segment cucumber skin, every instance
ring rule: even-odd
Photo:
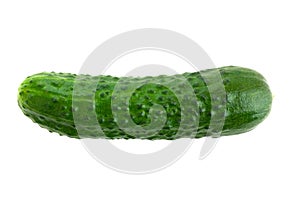
[[[199,126],[195,135],[191,135],[189,128],[189,124],[185,124],[185,132],[181,135],[176,134],[177,130],[180,125],[181,113],[180,105],[174,93],[163,86],[156,84],[148,83],[136,90],[130,100],[129,105],[129,111],[133,121],[138,125],[145,126],[151,123],[149,115],[149,110],[154,103],[162,105],[166,111],[167,119],[163,128],[154,135],[140,137],[137,135],[125,132],[118,127],[111,110],[111,100],[113,89],[120,78],[111,76],[100,76],[78,75],[66,73],[44,72],[27,77],[19,87],[18,100],[18,104],[24,114],[42,127],[47,129],[51,132],[55,132],[73,138],[94,138],[117,139],[131,139],[135,138],[152,140],[163,139],[171,140],[181,138],[200,138],[208,135],[209,126],[211,117],[211,99],[208,89],[204,80],[198,72],[182,74],[191,85],[197,98],[199,109],[199,113],[195,113],[199,118]],[[257,72],[251,69],[233,66],[227,66],[225,67],[217,68],[201,71],[201,74],[206,74],[219,72],[223,81],[226,94],[226,108],[224,125],[221,136],[238,134],[250,131],[266,118],[271,109],[272,99],[272,94],[263,76]],[[95,93],[95,108],[82,111],[72,107],[72,99],[75,77],[80,77],[87,85],[91,82],[96,80],[98,83]],[[84,113],[87,112],[96,112],[97,119],[105,135],[98,134],[95,127],[87,127],[85,133],[79,136],[75,125],[73,116],[74,112]],[[129,77],[125,78],[130,82],[150,80],[154,79],[162,82],[168,81],[175,85],[180,84],[177,80],[177,75],[169,76],[162,75],[155,77],[145,77],[139,78]],[[178,93],[183,91],[178,85]],[[132,129],[132,133],[136,131]]]

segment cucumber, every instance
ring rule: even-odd
[[[80,75],[65,73],[44,72],[27,77],[21,84],[18,91],[18,104],[24,114],[36,123],[52,132],[73,138],[134,139],[135,138],[152,140],[163,139],[171,140],[181,138],[199,138],[209,135],[209,127],[212,117],[212,98],[204,77],[213,73],[219,73],[223,82],[226,95],[225,99],[221,99],[225,107],[223,126],[220,136],[240,134],[251,130],[264,120],[271,110],[272,95],[264,76],[253,70],[235,66],[227,66],[202,71],[169,76],[163,75],[152,77],[127,77],[121,78],[102,75],[98,76]],[[129,112],[131,119],[135,124],[133,128],[125,130],[118,126],[118,122],[122,121],[127,123],[128,119],[122,116],[116,117],[112,111],[121,108],[111,104],[113,99],[124,100],[127,88],[133,86],[137,87],[130,97],[126,111],[119,112]],[[182,109],[177,96],[181,94],[184,100],[189,101],[190,98],[182,81],[182,77],[185,78],[195,96],[197,108],[188,107],[190,115],[182,122]],[[117,84],[121,79],[125,82],[121,87],[124,92],[113,92]],[[89,124],[91,113],[95,113],[98,127],[93,124]],[[155,120],[161,123],[161,127],[157,127],[152,130],[148,128]],[[80,80],[80,84],[84,90],[74,90],[76,80]],[[85,126],[77,126],[75,116],[84,121]],[[193,122],[196,118],[198,127],[193,132]],[[175,90],[166,87],[164,83],[172,85]],[[137,134],[142,130],[138,128],[145,128],[145,133]],[[181,134],[177,134],[180,127],[184,130]],[[151,109],[156,105],[160,105],[160,109]],[[104,133],[99,134],[99,125]],[[73,106],[77,104],[86,106]],[[80,127],[80,137],[78,132]]]

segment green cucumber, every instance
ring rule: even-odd
[[[118,126],[118,121],[127,122],[125,117],[116,118],[112,110],[116,109],[112,103],[112,98],[120,99],[124,98],[123,92],[113,93],[116,85],[121,79],[117,77],[101,75],[102,76],[79,75],[64,73],[44,72],[27,77],[19,87],[18,96],[18,104],[24,114],[44,128],[72,138],[94,138],[117,139],[127,139],[136,138],[154,140],[158,139],[199,138],[209,135],[209,128],[212,117],[212,97],[204,77],[217,72],[220,76],[223,83],[226,96],[222,101],[225,107],[224,117],[223,121],[224,125],[220,132],[221,136],[239,134],[251,130],[264,120],[270,111],[272,102],[272,94],[264,77],[254,70],[234,66],[220,67],[197,72],[168,76],[164,75],[153,77],[123,77],[125,94],[127,85],[143,84],[136,88],[131,96],[127,105],[130,116],[136,126],[131,129],[124,130]],[[189,96],[185,95],[185,89],[181,80],[183,76],[194,92],[197,109],[190,108],[190,116],[182,123],[182,109],[177,96],[182,94],[184,98],[189,99]],[[154,118],[163,123],[159,130],[155,130],[155,134],[138,134],[136,127],[148,127]],[[90,119],[86,113],[95,113],[96,119],[104,134],[99,134],[99,127],[88,125]],[[75,121],[75,113],[79,119],[86,120],[86,126],[78,127]],[[87,98],[94,100],[85,107],[76,107],[74,103],[80,104],[85,102]],[[80,80],[84,90],[74,90],[76,80]],[[156,104],[160,105],[163,111],[159,109],[159,113],[152,113],[151,108]],[[195,133],[191,133],[193,126],[192,121],[196,115],[197,125]],[[174,86],[175,91],[170,90],[164,83]],[[180,126],[184,127],[182,134],[177,134]],[[88,94],[94,94],[91,99]],[[77,131],[81,128],[80,135]],[[166,114],[164,118],[162,113]]]

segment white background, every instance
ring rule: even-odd
[[[300,170],[299,157],[300,152],[299,113],[299,76],[297,72],[300,65],[299,59],[300,33],[299,27],[300,11],[296,1],[182,1],[113,1],[54,1],[45,2],[41,1],[0,1],[0,65],[2,72],[0,82],[1,100],[0,179],[0,199],[152,199],[299,199]],[[204,139],[196,140],[186,154],[175,164],[162,171],[146,175],[129,175],[116,172],[101,165],[86,152],[78,140],[51,134],[26,118],[17,106],[17,88],[26,76],[43,71],[71,72],[77,73],[85,59],[93,49],[107,39],[117,34],[134,29],[147,27],[170,29],[181,33],[191,38],[203,47],[213,60],[217,66],[236,65],[252,68],[263,74],[267,79],[274,95],[272,112],[264,122],[251,132],[235,136],[221,138],[213,152],[205,160],[198,160],[199,152]]]

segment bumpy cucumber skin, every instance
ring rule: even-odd
[[[190,84],[194,91],[199,109],[197,113],[191,111],[190,119],[193,120],[193,115],[199,116],[199,126],[195,135],[191,134],[189,124],[180,124],[181,116],[181,108],[176,95],[180,94],[184,95],[184,90],[178,81],[179,75],[170,76],[144,77],[139,78],[129,77],[124,78],[130,83],[139,82],[146,83],[134,92],[129,101],[129,110],[132,120],[141,127],[149,125],[151,121],[149,112],[153,104],[160,104],[166,112],[167,118],[162,129],[158,130],[156,134],[148,135],[138,136],[134,129],[127,133],[117,126],[117,120],[127,120],[125,119],[115,119],[112,110],[111,100],[113,91],[115,86],[119,80],[119,77],[107,76],[100,76],[78,75],[66,73],[41,73],[30,76],[26,78],[19,88],[18,99],[18,104],[24,114],[42,127],[47,129],[51,132],[55,132],[73,138],[94,138],[117,139],[129,139],[134,138],[154,140],[161,139],[171,140],[181,138],[199,138],[207,136],[211,117],[211,98],[206,83],[200,74],[206,74],[219,72],[223,81],[224,86],[226,93],[226,98],[225,102],[226,108],[224,125],[221,135],[223,136],[243,133],[251,130],[264,120],[271,110],[272,99],[272,95],[264,77],[256,71],[245,68],[233,66],[227,66],[227,67],[205,70],[200,73],[186,73],[182,74]],[[97,80],[98,84],[94,92],[95,96],[95,106],[84,110],[79,110],[75,107],[72,107],[74,84],[75,78],[80,78],[86,85]],[[73,116],[74,112],[80,113],[92,112],[96,113],[98,122],[105,135],[98,134],[95,127],[86,127],[86,131],[81,131],[79,136],[75,125]],[[164,81],[176,86],[176,91],[172,91],[163,86]],[[176,134],[180,126],[184,126],[184,131],[182,135]],[[152,79],[162,83],[163,85],[150,83]],[[121,93],[119,98],[123,99]],[[159,118],[159,112],[156,116]]]

